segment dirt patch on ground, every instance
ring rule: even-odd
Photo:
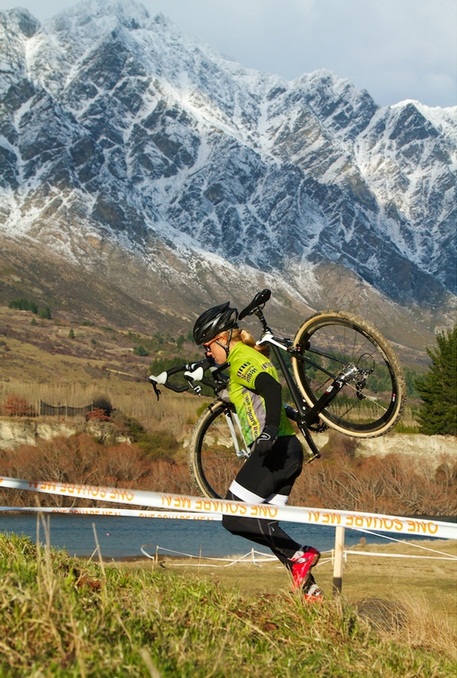
[[[397,631],[406,625],[407,617],[404,607],[400,603],[378,598],[368,598],[356,603],[356,608],[360,617],[368,622],[373,629],[384,631]]]

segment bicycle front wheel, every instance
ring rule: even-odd
[[[232,481],[249,454],[240,431],[239,422],[232,404],[221,401],[212,404],[199,420],[195,427],[190,445],[189,462],[190,473],[203,495],[210,498],[224,498]]]
[[[379,332],[363,320],[351,314],[330,311],[326,311],[310,317],[299,329],[294,339],[294,345],[300,353],[291,360],[296,381],[308,405],[313,407],[336,377],[342,373],[352,373],[341,390],[319,415],[320,419],[331,427],[348,435],[364,438],[382,435],[398,421],[405,406],[406,388],[403,373],[397,357],[389,343]]]

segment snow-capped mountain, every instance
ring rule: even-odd
[[[341,304],[363,307],[362,297],[389,308],[419,309],[426,314],[452,311],[456,293],[457,155],[457,109],[432,109],[411,100],[380,109],[368,93],[326,71],[312,72],[292,81],[240,67],[179,33],[163,15],[151,18],[143,6],[128,1],[87,0],[42,25],[24,9],[0,12],[0,228],[5,259],[18,263],[16,246],[20,246],[25,261],[29,254],[28,285],[44,285],[44,268],[33,278],[33,272],[50,256],[54,272],[62,265],[109,282],[113,294],[125,295],[130,310],[147,300],[158,316],[172,312],[173,304],[182,317],[196,317],[189,307],[198,294],[208,300],[238,293],[246,300],[263,280],[280,287],[286,296],[295,288],[308,308]],[[4,278],[0,288],[7,294],[13,283]]]

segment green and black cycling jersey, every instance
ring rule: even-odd
[[[281,399],[281,388],[276,369],[268,358],[253,348],[244,344],[240,341],[235,344],[228,355],[229,369],[229,392],[230,400],[234,405],[240,420],[244,436],[247,444],[254,442],[268,424],[278,427],[278,437],[294,435],[295,431],[285,412]]]

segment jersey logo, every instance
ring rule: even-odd
[[[251,365],[248,361],[242,365],[240,367],[237,372],[237,376],[241,379],[247,382],[251,381],[253,377],[258,371],[256,367]]]

